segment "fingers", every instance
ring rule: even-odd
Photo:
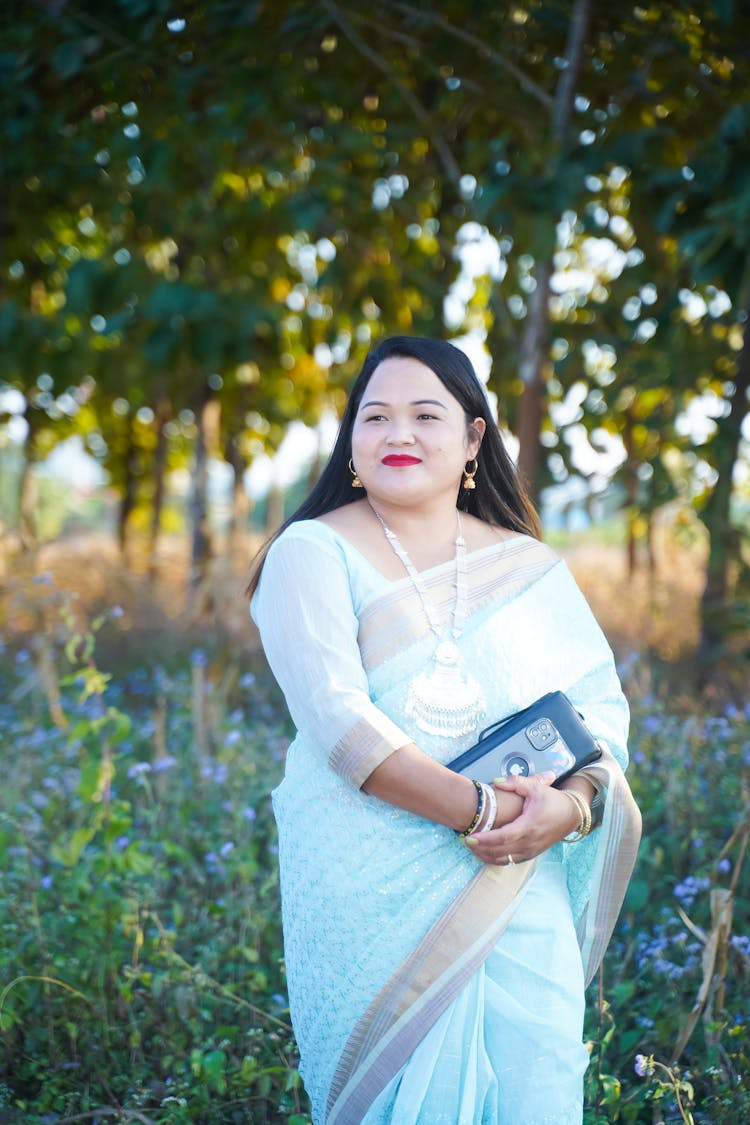
[[[482,843],[475,838],[468,838],[465,842],[470,848],[472,852],[480,861],[491,865],[512,867],[533,857],[518,850],[510,851],[503,847],[491,846]]]
[[[498,789],[515,792],[521,796],[527,796],[533,793],[534,787],[541,784],[549,787],[554,783],[556,776],[553,771],[545,771],[531,776],[515,776],[494,779],[493,784]]]

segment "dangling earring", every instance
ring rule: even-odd
[[[352,488],[364,488],[358,476],[356,469],[354,468],[352,459],[350,457],[348,464],[349,470],[353,477],[352,482]]]
[[[473,460],[473,468],[465,467],[464,471],[463,486],[464,490],[474,490],[476,487],[474,479],[478,470],[478,462],[475,457]]]

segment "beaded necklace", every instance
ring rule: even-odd
[[[430,600],[421,577],[396,535],[386,524],[379,512],[373,507],[373,511],[382,527],[388,543],[402,563],[419,598],[429,626],[437,639],[431,668],[413,677],[407,692],[405,713],[414,719],[418,727],[427,733],[444,737],[458,737],[476,730],[480,719],[486,712],[486,703],[480,685],[462,669],[462,658],[457,642],[462,633],[466,610],[465,540],[463,536],[460,515],[457,510],[457,530],[455,542],[455,598],[451,624],[441,627],[435,607]]]

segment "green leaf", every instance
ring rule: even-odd
[[[91,841],[95,834],[95,827],[87,826],[75,830],[66,844],[53,844],[51,848],[52,858],[68,867],[75,867],[78,863],[85,848]]]
[[[64,79],[70,78],[80,71],[83,60],[79,44],[68,41],[60,44],[52,51],[50,59],[53,68],[60,77]]]
[[[202,1067],[203,1073],[207,1081],[216,1089],[218,1093],[225,1093],[227,1086],[225,1074],[227,1058],[223,1050],[217,1049],[205,1054],[202,1059]]]

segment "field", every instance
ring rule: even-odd
[[[204,586],[188,597],[184,555],[178,546],[163,555],[156,584],[121,566],[108,539],[88,539],[41,553],[28,567],[7,563],[0,609],[5,638],[0,675],[0,728],[5,746],[0,825],[0,1125],[50,1125],[78,1121],[218,1125],[309,1121],[286,1004],[270,790],[280,776],[290,730],[279,695],[267,672],[242,597],[242,567],[219,562]],[[568,543],[565,554],[613,643],[633,711],[631,784],[644,813],[644,840],[636,874],[602,973],[590,990],[587,1034],[593,1057],[587,1080],[586,1123],[684,1121],[732,1124],[750,1118],[750,906],[743,866],[750,829],[750,707],[727,691],[699,700],[686,681],[697,633],[701,559],[661,553],[659,577],[626,579],[622,550],[614,543]]]

